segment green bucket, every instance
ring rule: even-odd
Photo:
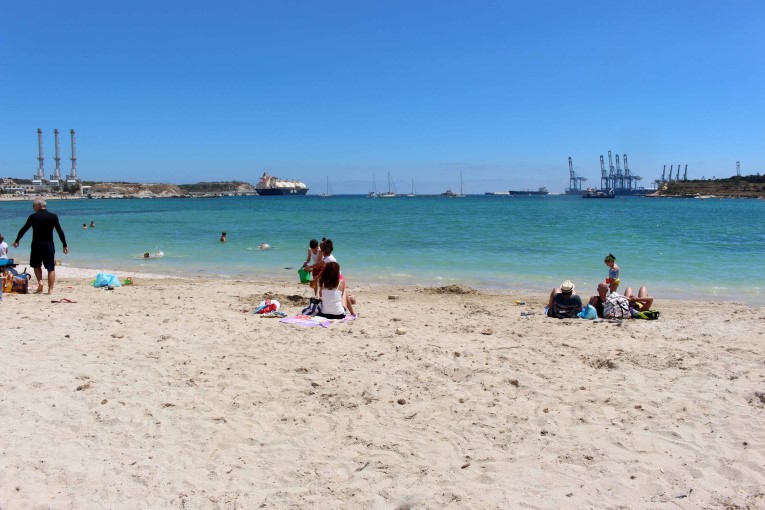
[[[311,278],[311,271],[310,271],[306,269],[302,268],[298,270],[299,279],[301,284],[306,284],[310,282]]]

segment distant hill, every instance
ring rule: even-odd
[[[183,191],[179,186],[171,184],[151,184],[139,183],[117,182],[83,182],[83,185],[91,185],[91,193],[96,195],[111,196],[138,197],[173,197],[186,196],[187,192]]]
[[[91,186],[91,193],[99,195],[111,195],[155,197],[187,197],[193,195],[213,195],[254,193],[255,188],[252,184],[240,181],[220,182],[202,182],[194,184],[181,184],[181,185],[158,183],[101,182],[84,181],[83,184]]]
[[[201,182],[193,184],[140,183],[120,181],[116,182],[81,181],[85,193],[98,197],[109,198],[135,197],[140,198],[163,197],[186,197],[232,195],[246,195],[255,194],[255,186],[249,183],[241,181],[209,182]],[[62,188],[52,187],[46,187],[41,193],[57,193],[61,192],[73,194],[79,192],[80,187],[69,185],[65,181]],[[33,181],[26,179],[6,178],[0,184],[0,193],[8,185],[20,185],[31,186]]]
[[[751,175],[747,176],[735,176],[728,178],[709,180],[672,181],[662,184],[656,194],[660,196],[708,196],[750,198],[765,197],[765,175]]]
[[[255,191],[255,187],[250,183],[239,181],[230,181],[226,182],[201,182],[194,184],[182,184],[177,187],[188,193],[209,193],[214,194],[237,193],[246,193]]]

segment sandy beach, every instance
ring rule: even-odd
[[[656,300],[654,307],[663,313],[659,321],[596,322],[543,318],[544,295],[475,292],[465,288],[356,287],[358,319],[326,328],[285,324],[251,313],[265,295],[275,297],[292,316],[308,303],[309,289],[294,282],[267,282],[134,276],[135,285],[108,290],[90,287],[95,272],[62,268],[54,295],[3,295],[0,391],[0,509],[173,508],[765,508],[765,309],[735,303]]]

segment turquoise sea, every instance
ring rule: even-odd
[[[568,196],[516,197],[470,196],[460,199],[429,196],[368,199],[363,196],[231,197],[204,199],[50,200],[48,208],[59,215],[71,250],[65,257],[57,240],[57,256],[70,266],[119,271],[244,278],[296,277],[311,238],[328,237],[334,241],[335,254],[349,283],[442,285],[457,284],[496,289],[520,289],[544,293],[567,278],[575,282],[580,293],[589,295],[608,272],[602,258],[611,251],[621,268],[622,287],[646,285],[655,297],[738,300],[754,304],[765,304],[763,269],[765,265],[765,201],[740,199],[654,199],[621,196],[613,200],[588,200]],[[0,202],[0,229],[10,246],[31,210],[31,202]],[[11,255],[23,267],[28,261],[30,231]],[[143,252],[162,250],[166,256],[145,261]],[[227,231],[229,242],[221,245],[218,240],[222,231]],[[269,243],[271,250],[258,250],[260,243]],[[97,228],[81,229],[93,219]]]

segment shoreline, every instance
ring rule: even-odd
[[[276,285],[292,285],[297,279],[297,269],[284,273],[280,272],[271,275],[256,273],[252,275],[228,275],[221,273],[192,274],[186,271],[160,271],[156,272],[127,269],[122,269],[117,266],[97,268],[84,268],[65,264],[57,266],[57,276],[79,275],[92,280],[98,272],[112,273],[122,278],[127,276],[154,279],[186,279],[191,280],[208,279],[247,283],[266,282]],[[546,300],[556,283],[550,281],[549,288],[544,288],[540,285],[526,284],[499,286],[482,285],[474,279],[457,277],[441,280],[435,280],[430,283],[380,282],[364,277],[364,273],[360,272],[358,278],[354,273],[349,280],[350,288],[361,288],[383,289],[388,287],[417,289],[447,286],[456,286],[468,288],[483,293],[508,296],[515,300],[530,296]],[[654,292],[654,286],[648,289],[658,303],[665,301],[703,303],[707,305],[718,303],[729,303],[749,307],[758,307],[765,306],[765,297],[758,295],[731,297],[715,294],[721,289],[715,288],[710,292],[693,292],[694,300],[682,295],[665,295]],[[591,282],[574,279],[577,291],[585,300],[596,293],[597,282]],[[22,269],[28,265],[24,263],[18,263],[17,269]],[[623,293],[629,284],[619,288],[619,293]],[[639,288],[632,286],[635,291]]]
[[[762,378],[763,308],[720,302],[710,314],[707,302],[659,300],[659,321],[631,320],[615,323],[543,318],[544,296],[532,296],[519,306],[507,295],[465,289],[354,286],[359,318],[327,328],[307,328],[257,316],[251,312],[267,294],[283,302],[285,313],[296,314],[307,301],[311,290],[300,283],[170,278],[133,274],[135,285],[106,290],[89,286],[90,276],[73,270],[59,273],[55,295],[3,295],[2,310],[8,318],[0,353],[5,365],[0,377],[1,500],[10,507],[141,507],[164,508],[220,506],[245,509],[253,506],[473,508],[520,507],[615,507],[628,503],[635,508],[757,506],[765,502],[761,487],[765,485],[765,389]]]

